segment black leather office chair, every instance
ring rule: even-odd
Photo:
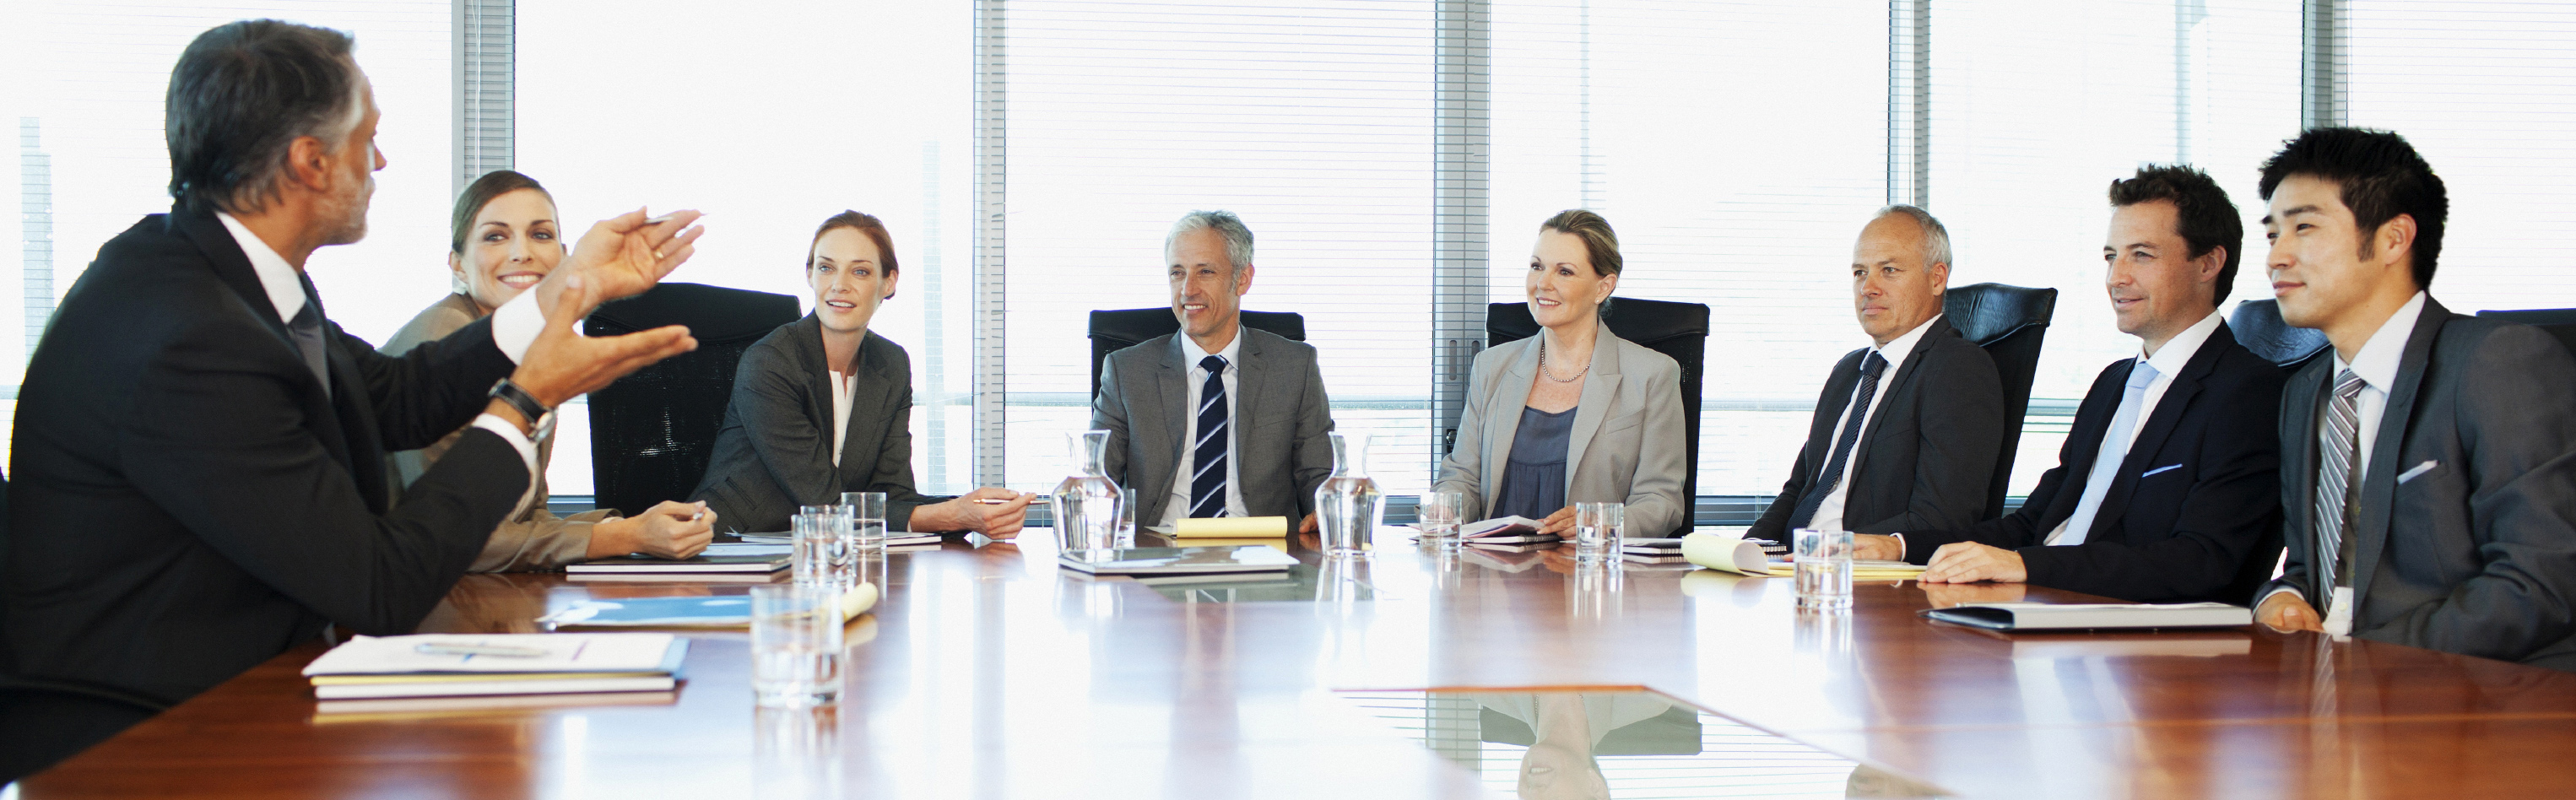
[[[2004,438],[1990,485],[1990,499],[1984,518],[2001,516],[2046,330],[2051,322],[2057,289],[2020,287],[1993,283],[1981,283],[1947,289],[1944,298],[1944,318],[1968,340],[1984,349],[1992,359],[2001,379],[2007,414]]]
[[[1169,307],[1096,311],[1090,312],[1088,334],[1091,344],[1091,388],[1094,398],[1099,392],[1102,363],[1108,354],[1157,337],[1179,332],[1179,322]],[[1242,311],[1240,319],[1244,326],[1264,331],[1295,341],[1305,341],[1305,327],[1302,316],[1293,312],[1268,312]]]
[[[2287,369],[2295,370],[2324,351],[2331,344],[2323,332],[2315,329],[2290,327],[2281,317],[2276,299],[2241,300],[2229,314],[2228,327],[2240,344],[2255,354]]]
[[[2492,310],[2480,311],[2475,315],[2481,318],[2497,319],[2532,325],[2550,333],[2573,352],[2576,352],[2576,309],[2523,309],[2519,310]]]
[[[1706,340],[1710,330],[1710,307],[1704,304],[1614,297],[1605,323],[1614,335],[1674,358],[1680,369],[1680,388],[1686,432],[1686,469],[1684,475],[1683,502],[1695,504]],[[1534,335],[1540,331],[1525,302],[1489,304],[1487,322],[1488,348]],[[1685,532],[1693,509],[1686,509]]]
[[[747,348],[780,326],[802,316],[794,296],[685,283],[663,283],[641,295],[602,305],[585,322],[585,333],[594,336],[618,335],[673,324],[687,325],[698,344],[698,349],[639,370],[590,395],[589,406],[596,501],[599,506],[636,514],[663,500],[685,500],[703,477],[732,392],[737,365]]]

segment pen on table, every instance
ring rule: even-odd
[[[978,498],[975,502],[979,504],[990,505],[999,505],[1009,503],[1013,499],[1001,498]],[[1049,503],[1049,497],[1039,496],[1028,500],[1032,505]]]
[[[422,643],[416,646],[415,651],[423,654],[438,655],[486,656],[524,658],[541,657],[549,654],[545,649],[527,647],[457,643]]]

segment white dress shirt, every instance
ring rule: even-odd
[[[2345,369],[2351,370],[2364,382],[2356,397],[2356,432],[2358,458],[2354,463],[2357,472],[2366,472],[2374,451],[2375,441],[2385,410],[2389,389],[2396,381],[2404,352],[2428,297],[2420,290],[2377,329],[2348,363],[2334,350],[2332,369],[2325,378],[2325,402],[2330,403],[2334,384]],[[2341,636],[2349,632],[2351,601],[2331,604],[2338,610],[2330,611],[2326,622],[2330,632]],[[2309,444],[2320,442],[2331,424],[2330,414],[2318,413],[2318,426]],[[2283,585],[2272,592],[2293,592],[2303,600],[2308,599],[2300,588]],[[2357,482],[2347,488],[2347,498],[2359,499],[2362,487]],[[2311,541],[2312,558],[2327,559],[2338,558],[2339,553],[2313,553],[2315,542]],[[2313,511],[2315,497],[2298,498]],[[2313,519],[2308,531],[2313,540],[2315,528]]]
[[[303,310],[305,299],[298,271],[232,215],[218,211],[216,215],[243,251],[281,319],[290,322]],[[521,360],[544,324],[543,314],[536,306],[532,292],[524,292],[494,312],[491,333],[494,343],[514,363]],[[517,426],[487,412],[477,417],[471,425],[495,432],[518,451],[531,476],[529,493],[535,490],[537,447]],[[520,506],[524,508],[531,498],[523,495]]]
[[[831,388],[833,408],[832,459],[835,466],[840,464],[847,431],[847,427],[854,391],[855,375],[827,371]]]
[[[1894,384],[1896,375],[1930,326],[1942,316],[1937,314],[1915,328],[1875,350],[1886,361],[1887,365],[1861,418],[1853,421],[1848,400],[1826,449],[1826,458],[1831,458],[1832,443],[1838,442],[1847,425],[1865,425]],[[1868,443],[1864,440],[1856,440],[1852,451],[1846,458],[1841,477],[1820,503],[1806,528],[1817,530],[1844,530],[1843,513],[1852,472]]]
[[[1185,333],[1176,335],[1177,344],[1189,360],[1186,377],[1186,411],[1183,415],[1182,445],[1175,471],[1171,496],[1160,524],[1171,527],[1190,512],[1195,444],[1199,438],[1196,426],[1197,410],[1202,404],[1202,388],[1209,373],[1199,364],[1207,354],[1224,358],[1226,366],[1221,379],[1225,394],[1227,427],[1225,504],[1227,516],[1240,517],[1248,515],[1240,488],[1238,435],[1241,425],[1237,412],[1239,408],[1238,378],[1240,371],[1239,353],[1244,334],[1239,327],[1232,340],[1217,352],[1205,353]]]
[[[2144,391],[2132,425],[2118,442],[2105,441],[2099,446],[2125,456],[2177,375],[2215,331],[2223,319],[2223,315],[2214,311],[2206,317],[2169,339],[2157,353],[2151,355],[2141,352],[2137,359],[2144,362],[2155,371],[2155,375]],[[2076,519],[2071,516],[2046,534],[2042,541],[2056,544]],[[2060,469],[2075,469],[2080,465],[2063,464]],[[2080,466],[2088,470],[2087,481],[2093,479],[2089,474],[2090,464]],[[2114,432],[2105,430],[2106,438]]]

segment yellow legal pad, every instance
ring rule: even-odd
[[[1175,528],[1174,537],[1180,539],[1235,538],[1270,539],[1284,539],[1288,531],[1288,518],[1280,516],[1257,517],[1190,518],[1179,520]]]

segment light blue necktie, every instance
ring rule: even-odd
[[[2059,537],[2046,543],[2053,545],[2077,545],[2085,541],[2101,505],[2129,449],[2130,433],[2135,427],[2146,391],[2158,375],[2158,371],[2141,358],[2135,364],[2128,378],[2122,399],[2111,425],[2106,432],[2085,484],[2079,504]]]

